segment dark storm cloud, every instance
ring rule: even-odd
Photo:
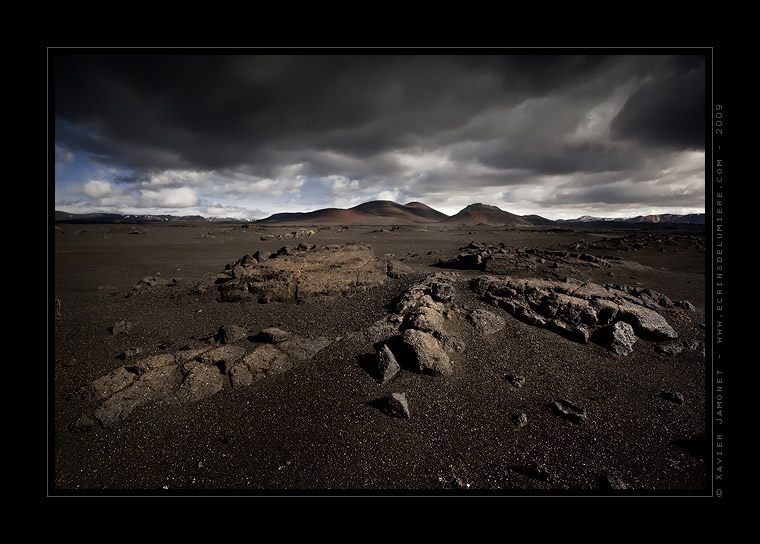
[[[537,57],[532,55],[512,57],[449,56],[317,56],[129,55],[107,54],[94,56],[62,55],[55,57],[55,111],[57,119],[89,131],[90,139],[56,125],[56,137],[68,146],[104,156],[124,167],[145,168],[196,167],[210,169],[267,162],[270,148],[295,154],[303,149],[326,149],[363,157],[412,145],[438,145],[438,135],[461,128],[475,115],[493,108],[504,108],[586,78],[607,64],[605,57]]]
[[[704,145],[704,62],[700,56],[539,55],[506,50],[504,55],[379,55],[264,55],[253,49],[250,54],[125,54],[109,51],[97,55],[62,53],[53,54],[56,145],[66,152],[83,152],[100,163],[123,170],[117,182],[143,182],[164,171],[215,172],[230,180],[279,177],[282,173],[319,178],[338,176],[358,181],[361,188],[396,189],[407,183],[434,194],[465,186],[486,188],[537,183],[545,176],[622,172],[629,179],[646,166],[646,157]]]
[[[652,146],[666,146],[678,149],[705,149],[705,102],[706,76],[704,63],[693,57],[680,57],[672,63],[674,72],[661,79],[653,79],[643,84],[629,99],[612,124],[613,135],[622,139],[634,139]]]

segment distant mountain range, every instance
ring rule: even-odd
[[[96,213],[76,214],[55,210],[54,222],[71,223],[88,223],[99,224],[124,223],[131,224],[165,222],[176,222],[180,223],[191,222],[240,222],[240,220],[231,218],[207,218],[198,215],[186,216],[162,215],[145,214],[141,215],[126,215],[102,213]]]
[[[664,223],[687,224],[705,224],[705,214],[688,214],[684,215],[668,214],[639,216],[628,218],[606,218],[587,216],[582,216],[576,219],[564,220],[556,220],[555,223],[584,223],[607,222],[640,223]]]
[[[252,223],[264,224],[311,225],[325,224],[354,225],[427,225],[436,224],[456,226],[474,226],[479,225],[519,227],[606,223],[610,222],[643,225],[664,224],[705,225],[705,214],[693,214],[683,215],[667,214],[640,216],[629,218],[608,218],[587,216],[566,220],[550,220],[537,215],[520,216],[503,210],[495,206],[479,203],[469,205],[453,216],[446,215],[420,202],[411,202],[403,205],[388,200],[379,200],[364,203],[347,209],[339,208],[326,208],[310,212],[278,213]],[[65,223],[141,223],[164,222],[241,222],[241,220],[229,218],[205,218],[201,216],[141,215],[98,214],[73,214],[56,210],[54,221]]]

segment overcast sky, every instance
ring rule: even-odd
[[[599,49],[585,54],[517,54],[521,49],[486,55],[475,49],[456,56],[429,50],[386,55],[369,50],[364,54],[272,55],[264,48],[233,55],[214,49],[207,56],[158,50],[130,56],[119,50],[81,50],[68,55],[51,49],[54,131],[51,155],[55,176],[55,209],[71,212],[155,213],[256,219],[275,213],[353,206],[369,200],[420,201],[451,216],[470,203],[483,202],[520,215],[537,214],[554,220],[585,215],[621,217],[653,213],[703,213],[705,209],[705,90],[708,82],[703,54],[672,56],[659,50],[647,55],[610,55]]]

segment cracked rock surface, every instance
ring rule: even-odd
[[[220,302],[244,302],[255,301],[261,303],[290,301],[294,302],[317,297],[328,297],[334,295],[349,296],[383,283],[389,272],[389,263],[377,259],[368,245],[357,243],[323,246],[309,245],[302,243],[297,246],[284,246],[275,253],[264,256],[260,254],[255,258],[247,254],[234,263],[229,264],[217,280]],[[399,274],[399,267],[390,268],[391,274]]]
[[[677,333],[664,317],[652,308],[666,309],[671,306],[655,304],[663,298],[640,297],[638,292],[615,285],[602,286],[591,282],[583,282],[569,278],[564,281],[536,279],[518,279],[507,276],[481,276],[472,280],[471,286],[485,301],[502,308],[520,320],[535,326],[549,329],[581,343],[587,343],[593,333],[612,330],[606,334],[610,348],[618,353],[627,354],[634,341],[628,328],[617,324],[621,322],[628,324],[637,336],[656,341],[677,338]]]
[[[294,335],[276,328],[266,329],[254,338],[261,341],[251,341],[239,334],[234,345],[226,334],[230,326],[220,328],[220,333],[209,339],[212,343],[207,346],[148,357],[121,367],[83,387],[79,392],[84,399],[90,399],[97,403],[92,415],[103,427],[116,428],[138,407],[153,402],[188,404],[197,402],[228,388],[245,387],[262,378],[288,370],[295,362],[307,360],[331,342],[325,338],[310,338]],[[86,413],[73,427],[80,428],[92,420]]]

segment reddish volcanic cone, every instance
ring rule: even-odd
[[[502,210],[495,206],[488,205],[477,203],[468,206],[455,215],[440,222],[443,224],[454,225],[476,225],[481,224],[497,226],[532,226],[531,222],[517,215]]]

